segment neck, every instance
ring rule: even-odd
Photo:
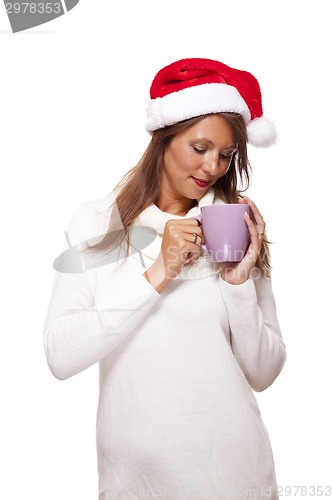
[[[174,215],[185,216],[190,209],[197,205],[197,200],[193,200],[185,198],[181,199],[169,199],[163,198],[163,201],[159,195],[157,199],[154,204],[162,211]]]

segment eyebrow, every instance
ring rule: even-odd
[[[201,138],[198,138],[194,141],[192,142],[197,142],[204,141],[208,143],[210,145],[214,146],[215,144],[211,141],[208,139],[204,137],[199,137]],[[233,150],[237,149],[237,142],[235,145],[227,146],[222,149],[222,151],[229,150]]]

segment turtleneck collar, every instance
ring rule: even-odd
[[[184,216],[181,216],[162,211],[154,204],[152,204],[141,212],[141,214],[135,219],[134,225],[146,225],[155,229],[159,233],[157,234],[163,235],[165,223],[171,219],[182,219],[194,217],[200,215],[200,210],[202,206],[210,205],[214,204],[215,196],[213,188],[210,188],[201,199],[197,200],[198,204],[190,209]]]

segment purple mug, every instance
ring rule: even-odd
[[[238,262],[242,260],[248,247],[250,240],[250,236],[247,224],[243,218],[246,211],[251,217],[251,210],[249,205],[245,204],[223,204],[221,205],[215,205],[205,206],[201,208],[201,215],[194,217],[202,226],[205,244],[201,245],[203,250],[210,254],[211,260],[215,262]]]

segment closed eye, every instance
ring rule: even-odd
[[[206,149],[198,146],[196,146],[194,144],[193,149],[196,153],[205,153],[206,151]]]
[[[220,156],[221,159],[226,160],[230,160],[232,158],[233,154],[233,152],[231,155],[227,155],[223,153],[221,153]]]
[[[227,160],[231,161],[233,157],[238,151],[237,147],[236,149],[234,149],[231,153],[227,155],[228,154],[222,153],[220,154],[220,158],[223,160]]]
[[[221,160],[226,161],[230,161],[235,153],[237,152],[237,149],[234,150],[230,153],[232,154],[228,154],[221,152],[219,156]],[[192,147],[194,151],[195,152],[199,154],[204,154],[207,150],[207,148],[201,146],[193,145]]]

